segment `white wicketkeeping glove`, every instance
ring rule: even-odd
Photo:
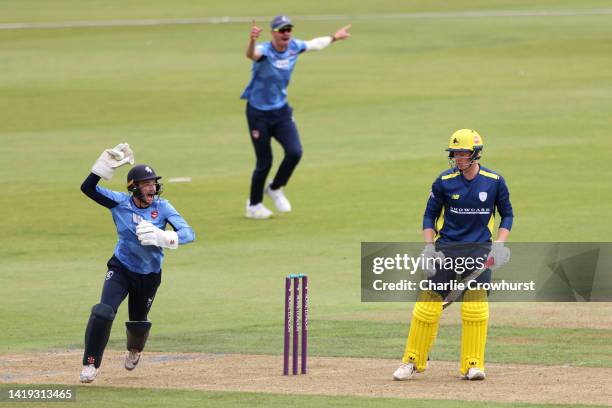
[[[493,258],[493,262],[494,262],[490,268],[492,270],[500,267],[509,262],[510,258],[510,249],[507,247],[505,247],[503,242],[494,242],[491,247],[491,250],[487,258]]]
[[[164,248],[173,249],[178,248],[178,234],[174,231],[166,231],[158,228],[148,221],[143,220],[136,226],[136,233],[142,246],[151,245]]]
[[[422,252],[421,256],[423,259],[423,270],[427,277],[429,278],[433,277],[436,273],[435,264],[441,263],[437,259],[444,260],[445,257],[443,253],[435,250],[434,244],[426,244],[426,245]]]
[[[127,163],[134,164],[134,155],[128,143],[122,143],[111,149],[106,149],[97,160],[92,167],[91,172],[107,180],[111,180],[115,169]]]

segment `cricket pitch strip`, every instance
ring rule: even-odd
[[[392,374],[400,361],[382,359],[362,358],[310,357],[308,375],[282,376],[282,356],[232,354],[145,352],[139,366],[130,373],[123,368],[124,352],[109,350],[105,353],[101,373],[91,386],[185,389],[190,390],[230,391],[292,394],[342,395],[395,398],[452,399],[483,401],[562,404],[612,405],[612,389],[608,386],[612,381],[612,368],[599,368],[511,364],[486,364],[486,381],[473,382],[461,380],[457,362],[433,361],[425,373],[418,374],[409,381],[399,382],[392,380]],[[50,352],[26,353],[0,356],[0,383],[41,384],[79,384],[82,350],[67,350]]]

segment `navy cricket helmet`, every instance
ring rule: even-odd
[[[141,192],[137,187],[137,183],[141,181],[150,180],[155,180],[156,190],[157,195],[161,194],[163,190],[163,185],[157,181],[163,177],[157,175],[153,169],[153,168],[148,165],[144,164],[140,164],[133,167],[130,170],[127,175],[127,189],[134,194],[140,199]]]

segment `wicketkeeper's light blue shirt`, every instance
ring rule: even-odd
[[[160,273],[164,254],[162,248],[152,245],[142,246],[136,234],[136,227],[142,220],[146,220],[164,231],[168,223],[176,231],[179,239],[179,244],[184,244],[195,240],[195,235],[192,229],[172,205],[166,199],[158,198],[147,208],[140,208],[135,205],[130,194],[113,191],[100,186],[95,186],[98,192],[118,204],[110,209],[118,234],[118,240],[114,252],[115,257],[126,267],[131,271],[139,274]]]

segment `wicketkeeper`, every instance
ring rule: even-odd
[[[97,185],[101,178],[110,181],[116,168],[134,162],[133,152],[126,142],[104,151],[93,166],[91,172],[81,186],[82,192],[99,204],[109,209],[117,229],[118,241],[113,255],[107,263],[108,267],[99,303],[93,306],[85,334],[85,347],[80,382],[89,383],[96,379],[117,310],[124,299],[129,296],[129,320],[126,324],[127,342],[125,369],[133,370],[139,361],[150,331],[151,323],[147,318],[161,279],[161,269],[165,249],[175,249],[181,244],[192,242],[195,238],[193,230],[167,200],[160,198],[162,191],[161,179],[149,165],[135,165],[127,174],[127,193],[112,191]],[[166,230],[168,224],[173,230]]]
[[[302,156],[302,148],[298,132],[293,117],[293,110],[287,102],[287,88],[298,57],[301,53],[321,50],[333,43],[350,37],[348,31],[350,25],[339,29],[335,34],[304,41],[292,38],[293,23],[287,16],[276,16],[271,23],[271,41],[255,45],[262,30],[253,23],[245,56],[252,60],[252,77],[240,99],[247,99],[246,114],[251,139],[256,155],[256,166],[252,175],[250,197],[246,205],[246,217],[257,219],[267,219],[273,213],[263,205],[264,185],[266,193],[270,196],[279,212],[291,212],[291,206],[282,189],[287,183]],[[285,156],[272,182],[265,186],[267,176],[271,168],[272,160],[271,138],[274,137],[283,147]]]
[[[512,227],[513,212],[506,183],[501,175],[479,164],[483,147],[482,137],[474,130],[460,129],[451,136],[448,148],[451,169],[440,174],[433,184],[423,219],[423,231],[425,246],[422,256],[435,262],[428,262],[425,272],[431,282],[442,283],[460,279],[459,270],[441,266],[448,264],[434,260],[457,259],[458,255],[466,254],[476,259],[480,257],[494,262],[474,280],[481,283],[491,282],[491,269],[497,268],[509,261],[510,251],[504,244]],[[449,290],[423,291],[415,305],[406,346],[401,366],[393,373],[394,380],[407,380],[417,373],[425,370],[429,351],[435,340],[443,307],[443,299],[449,294]],[[466,290],[461,305],[462,328],[460,371],[464,379],[481,380],[485,379],[484,358],[489,313],[487,292],[483,290]],[[496,241],[492,243],[496,209],[501,218]],[[475,269],[461,270],[465,277]]]

